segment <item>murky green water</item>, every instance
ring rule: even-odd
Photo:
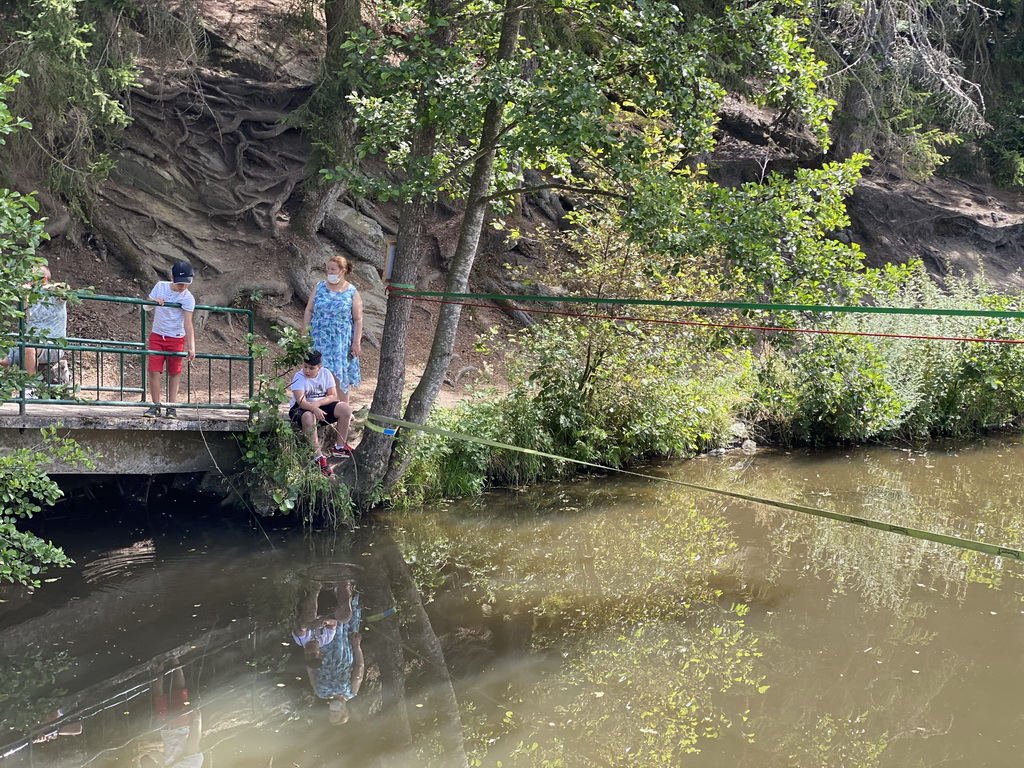
[[[1024,738],[1017,694],[1024,682],[1024,584],[1021,563],[635,478],[599,478],[455,502],[437,509],[389,516],[382,525],[337,538],[231,524],[201,505],[172,521],[167,510],[107,512],[102,521],[50,521],[45,535],[67,542],[81,568],[26,601],[11,593],[0,607],[0,651],[6,659],[0,706],[7,727],[2,765],[139,765],[143,754],[163,761],[175,743],[154,681],[162,680],[181,740],[192,731],[205,766],[492,765],[1015,766]],[[825,453],[734,453],[645,470],[653,474],[1020,548],[1024,545],[1024,445],[1003,439],[926,452],[873,448]],[[342,583],[341,618],[346,620],[348,579],[356,582],[355,620],[325,639],[320,679],[357,694],[335,713],[314,693],[301,649],[291,636],[298,613],[337,616],[336,583]],[[35,744],[20,734],[75,730]],[[323,584],[319,609],[308,606],[317,581]],[[365,658],[361,685],[357,648]]]

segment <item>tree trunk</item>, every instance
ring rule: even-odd
[[[447,277],[445,291],[451,293],[466,292],[473,265],[476,257],[489,203],[487,197],[492,188],[496,145],[503,129],[504,101],[494,99],[486,108],[479,143],[481,154],[474,165],[466,206],[458,242]],[[451,361],[462,307],[455,304],[442,304],[430,354],[422,379],[411,397],[405,416],[406,421],[424,424],[436,399]],[[507,0],[496,60],[507,61],[515,56],[522,19],[522,8],[517,0]],[[408,435],[399,443],[384,479],[384,489],[390,488],[400,479],[408,464],[413,436]]]
[[[371,406],[372,413],[395,418],[400,414],[405,383],[407,339],[412,303],[408,300],[391,296],[388,301],[381,341],[378,381]],[[428,205],[428,199],[421,195],[402,204],[399,217],[395,257],[391,280],[395,285],[415,285],[423,251],[420,246]],[[391,438],[367,429],[355,455],[358,476],[352,492],[353,500],[359,508],[366,509],[377,501],[381,486],[389,465],[395,441]],[[417,127],[413,139],[409,162],[411,166],[430,158],[436,149],[439,126],[425,117],[429,112],[428,95],[421,91],[417,107]],[[436,28],[432,36],[434,44],[440,48],[450,47],[455,42],[452,25]],[[439,0],[431,4],[431,17],[446,18],[450,15],[451,0]]]
[[[355,160],[352,150],[355,140],[355,128],[352,111],[344,96],[352,85],[343,79],[339,82],[343,61],[341,44],[362,26],[360,0],[324,0],[324,11],[326,23],[326,45],[323,81],[320,87],[322,98],[314,95],[316,101],[328,101],[326,114],[333,114],[335,121],[330,130],[329,140],[335,154],[343,164],[352,165]],[[337,201],[346,192],[347,186],[340,182],[329,183],[322,180],[319,167],[310,167],[307,192],[296,220],[296,228],[300,235],[314,242],[323,222]],[[313,165],[318,165],[318,153],[314,152]]]
[[[405,381],[407,338],[411,312],[411,301],[389,296],[382,335],[377,384],[371,406],[371,413],[397,418],[401,410]],[[353,499],[359,508],[366,509],[377,501],[378,488],[390,460],[394,439],[371,430],[365,430],[355,455],[357,471]],[[422,252],[419,246],[426,215],[426,203],[422,198],[402,205],[399,220],[395,259],[392,275],[393,283],[401,285],[415,285]],[[419,138],[432,147],[437,133],[428,127]]]
[[[360,0],[324,0],[324,10],[326,26],[326,48],[325,57],[326,71],[328,76],[335,74],[340,68],[343,57],[341,46],[361,25],[361,5]]]
[[[319,179],[315,180],[311,178],[310,187],[303,199],[302,205],[295,222],[295,229],[303,237],[312,242],[316,242],[317,234],[323,225],[324,221],[333,208],[335,204],[347,188],[345,184],[339,182],[331,183],[326,183]]]

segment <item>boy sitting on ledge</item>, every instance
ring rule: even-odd
[[[322,366],[322,354],[313,349],[306,358],[300,370],[294,374],[290,387],[292,396],[290,400],[289,417],[292,422],[300,426],[314,451],[315,462],[324,475],[331,477],[334,473],[321,449],[317,428],[320,423],[334,424],[336,449],[331,455],[348,456],[338,446],[342,435],[347,435],[352,415],[351,404],[339,401],[333,374]]]

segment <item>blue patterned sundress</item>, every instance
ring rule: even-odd
[[[357,289],[351,285],[343,291],[331,291],[324,280],[317,284],[311,320],[311,334],[315,348],[322,353],[324,366],[333,373],[338,380],[341,392],[346,394],[351,386],[358,386],[361,380],[360,368],[358,358],[349,359],[353,333],[352,306]]]
[[[360,630],[361,610],[358,594],[353,597],[352,603],[353,617],[346,625],[339,624],[334,640],[321,648],[322,654],[322,666],[314,671],[313,677],[316,695],[323,700],[334,696],[343,696],[350,700],[354,695],[351,688],[352,680],[352,670],[354,663],[354,651],[352,647],[351,636]]]

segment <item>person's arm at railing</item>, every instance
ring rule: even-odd
[[[158,281],[152,288],[147,297],[149,300],[154,301],[160,306],[164,306],[165,300],[161,297],[156,295],[157,291],[161,284]],[[152,311],[153,307],[152,305],[143,305],[144,311]]]
[[[187,348],[187,352],[186,361],[191,362],[195,359],[196,355],[195,335],[192,316],[194,312],[188,311],[184,311],[184,326]]]

